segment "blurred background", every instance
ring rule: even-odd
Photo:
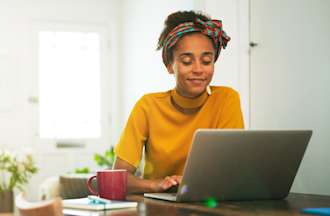
[[[76,168],[86,166],[97,169],[93,159],[94,153],[103,152],[116,144],[130,112],[136,101],[146,92],[165,91],[174,87],[174,78],[168,74],[161,60],[161,52],[156,50],[157,41],[167,15],[178,10],[198,10],[203,11],[212,17],[223,21],[224,29],[231,38],[228,48],[223,50],[217,63],[213,84],[231,86],[240,93],[246,128],[259,129],[312,129],[314,133],[292,188],[292,192],[330,195],[330,156],[330,84],[330,0],[171,0],[165,1],[133,0],[0,0],[0,149],[15,151],[31,151],[40,170],[31,180],[27,189],[32,196],[37,197],[38,187],[46,178],[70,172]]]

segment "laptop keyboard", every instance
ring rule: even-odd
[[[177,186],[172,186],[172,187],[165,191],[165,193],[177,193],[179,185],[175,185]]]
[[[176,200],[176,193],[145,193],[144,196],[147,197],[151,198],[160,199],[174,201]]]

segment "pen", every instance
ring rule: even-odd
[[[324,216],[322,215],[330,215],[330,207],[325,207],[323,208],[306,208],[302,209],[302,213],[307,214],[311,214],[320,215]]]

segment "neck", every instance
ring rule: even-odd
[[[190,98],[182,96],[176,91],[178,90],[172,90],[171,93],[171,97],[174,103],[178,106],[183,109],[199,109],[206,101],[208,97],[208,95],[206,91],[205,91],[200,95],[194,98]]]

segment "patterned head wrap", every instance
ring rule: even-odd
[[[162,52],[163,60],[166,66],[169,64],[169,59],[167,59],[169,50],[176,44],[179,39],[183,37],[186,33],[195,32],[200,32],[211,38],[216,49],[215,60],[216,61],[219,55],[222,48],[226,48],[227,44],[230,39],[222,28],[222,20],[214,20],[204,21],[198,18],[196,18],[194,22],[188,22],[182,23],[175,27],[165,38],[163,42],[163,50]]]

